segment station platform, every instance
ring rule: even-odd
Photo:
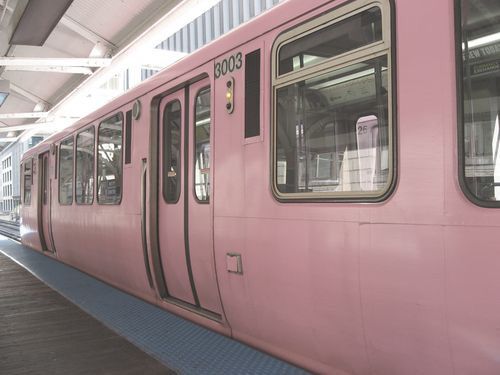
[[[303,370],[222,335],[206,329],[114,288],[90,276],[43,255],[0,235],[0,374],[150,374],[308,374]]]

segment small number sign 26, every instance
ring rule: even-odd
[[[215,69],[214,73],[216,78],[218,78],[241,68],[242,68],[242,53],[238,51],[238,53],[227,58],[215,64]]]

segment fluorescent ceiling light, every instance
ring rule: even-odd
[[[327,88],[333,86],[350,81],[364,77],[374,75],[375,71],[375,69],[374,68],[370,68],[363,71],[351,74],[335,79],[321,83],[311,86],[311,89],[313,89],[317,90]],[[383,68],[382,71],[383,71],[387,70]]]
[[[471,40],[467,43],[469,49],[474,48],[476,48],[487,44],[491,44],[495,42],[500,41],[500,32],[498,32],[498,33],[486,35],[486,36]],[[463,43],[463,49],[465,49],[465,45]]]

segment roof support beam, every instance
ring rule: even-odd
[[[69,66],[49,66],[23,65],[21,66],[6,66],[4,71],[31,71],[40,72],[59,73],[80,74],[89,75],[93,73],[92,69],[87,67]]]
[[[49,112],[29,112],[27,113],[4,113],[0,114],[0,119],[20,119],[39,118],[46,118],[49,114]]]
[[[22,66],[67,67],[105,67],[111,65],[111,58],[37,58],[15,57],[0,57],[0,66]]]
[[[14,131],[25,130],[29,129],[38,128],[42,129],[44,125],[53,125],[53,122],[39,122],[37,123],[32,123],[19,125],[9,126],[4,126],[0,127],[0,133]]]

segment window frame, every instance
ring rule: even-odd
[[[380,202],[386,200],[394,191],[397,178],[397,167],[396,100],[397,96],[396,83],[396,61],[395,36],[395,23],[394,0],[359,0],[335,7],[316,17],[312,17],[286,30],[277,36],[273,43],[271,57],[271,160],[270,173],[272,194],[277,201],[284,203],[296,202],[300,203],[311,202],[352,202],[356,203],[371,202]],[[388,65],[387,86],[389,91],[387,100],[388,110],[387,126],[388,144],[388,164],[389,172],[385,189],[381,191],[333,192],[312,192],[284,193],[279,190],[277,184],[278,177],[277,158],[277,93],[279,89],[309,79],[333,72],[360,62],[372,60],[386,56]],[[287,44],[374,7],[380,8],[382,20],[382,39],[378,41],[335,56],[313,65],[279,75],[279,54],[282,47]]]
[[[90,206],[94,204],[96,192],[96,159],[95,155],[96,151],[96,128],[94,124],[85,127],[76,133],[74,137],[74,158],[73,163],[74,167],[73,172],[73,196],[74,194],[73,200],[76,205],[83,206]],[[92,175],[93,179],[92,196],[92,200],[88,203],[82,202],[78,202],[76,193],[77,189],[76,185],[77,183],[77,168],[78,136],[90,129],[93,129],[94,142],[93,143],[93,171]]]
[[[458,165],[458,181],[462,192],[469,201],[478,206],[484,208],[500,208],[500,201],[489,201],[478,198],[469,188],[465,176],[465,124],[464,122],[465,118],[464,113],[465,109],[464,100],[465,97],[463,81],[464,78],[462,73],[464,67],[462,49],[462,13],[461,0],[454,0],[454,18],[455,40],[455,55],[456,77],[456,98],[457,102],[456,106],[457,114],[457,137]]]
[[[59,141],[59,150],[61,150],[61,144],[67,140],[71,138],[73,140],[72,153],[72,183],[71,181],[72,190],[71,203],[61,203],[61,180],[62,182],[61,175],[61,163],[60,159],[61,155],[60,151],[57,156],[58,163],[57,167],[58,171],[58,201],[59,205],[66,206],[71,206],[75,200],[74,198],[75,194],[74,190],[75,172],[75,138],[74,134],[70,134],[72,135],[66,137]]]
[[[96,176],[95,180],[96,184],[96,190],[95,194],[99,205],[121,205],[123,197],[123,182],[124,160],[124,118],[123,113],[124,112],[120,111],[108,117],[100,122],[97,131],[97,137],[94,138],[96,143],[94,157],[96,153],[98,158],[95,158],[96,167],[94,172]],[[102,203],[99,199],[99,161],[100,159],[99,148],[100,130],[103,123],[116,116],[119,116],[121,121],[121,156],[120,165],[121,169],[120,180],[120,199],[116,202]]]
[[[195,201],[200,204],[210,204],[210,192],[206,200],[201,200],[198,196],[196,190],[196,100],[201,93],[208,90],[210,97],[210,127],[209,144],[211,148],[212,140],[212,134],[213,102],[213,90],[210,84],[199,89],[194,97],[193,106],[193,120],[192,124],[193,138],[192,150],[193,164],[193,193]],[[210,167],[209,181],[209,189],[211,185],[211,180],[212,172]],[[210,165],[212,165],[212,149],[210,150]]]

